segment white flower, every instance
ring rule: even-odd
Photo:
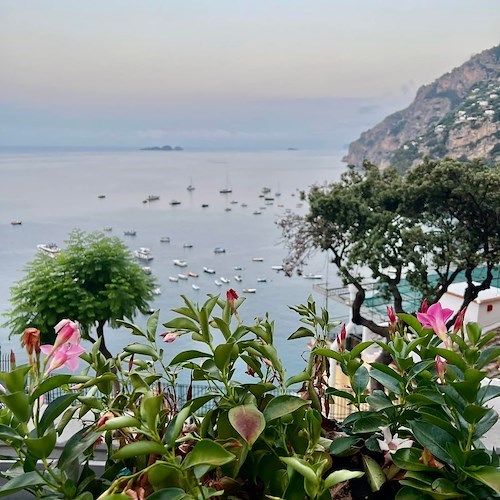
[[[383,434],[384,440],[377,439],[380,448],[385,454],[389,453],[394,454],[397,450],[405,448],[411,448],[413,444],[413,440],[409,439],[403,439],[399,438],[397,433],[392,437],[389,426],[382,426],[384,427],[379,427]]]

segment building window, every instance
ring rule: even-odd
[[[487,312],[491,312],[493,310],[493,306],[494,305],[490,304],[488,305],[487,306]]]

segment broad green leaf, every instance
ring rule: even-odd
[[[468,467],[463,470],[470,476],[486,485],[492,489],[498,494],[500,493],[500,471],[498,468],[490,466],[483,466],[479,467]]]
[[[417,362],[408,372],[406,380],[408,381],[412,380],[422,372],[434,366],[435,362],[434,360],[422,360],[424,361]]]
[[[422,455],[422,450],[415,448],[398,449],[393,455],[392,453],[391,457],[394,463],[401,469],[409,471],[430,471],[435,472],[437,468],[428,466],[420,462],[420,459]]]
[[[366,402],[370,405],[370,408],[374,411],[379,411],[384,409],[393,407],[393,402],[383,391],[379,390],[375,390],[372,395],[371,395],[366,398]]]
[[[325,478],[324,483],[324,488],[330,488],[334,486],[339,483],[347,481],[353,479],[359,478],[363,476],[365,472],[359,471],[353,471],[342,469],[333,472]]]
[[[214,361],[216,365],[221,371],[225,369],[231,360],[231,356],[233,351],[234,343],[225,343],[217,346],[214,352]]]
[[[434,354],[438,354],[445,359],[451,364],[456,366],[463,371],[468,367],[462,356],[454,351],[448,349],[435,347],[429,347],[430,351]]]
[[[351,357],[352,358],[360,357],[359,356],[363,351],[372,345],[373,345],[373,341],[366,341],[360,343],[353,347],[354,348],[350,351]]]
[[[414,421],[409,421],[409,425],[416,439],[423,447],[425,446],[438,460],[450,463],[451,458],[447,450],[448,443],[457,443],[454,437],[449,433],[437,426],[427,422],[412,420]]]
[[[354,454],[358,452],[362,443],[362,439],[358,437],[350,436],[341,436],[343,437],[338,437],[333,440],[329,448],[330,454],[338,456],[349,456]]]
[[[336,360],[341,362],[343,358],[342,354],[339,353],[331,349],[323,348],[317,348],[312,351],[313,354],[317,354],[317,355],[335,359]]]
[[[2,424],[0,424],[0,440],[4,442],[10,446],[17,447],[22,445],[24,438],[15,431],[12,427]]]
[[[261,412],[254,405],[241,405],[230,409],[228,413],[229,421],[233,427],[243,438],[248,444],[251,447],[258,438],[265,428],[266,424],[266,420]]]
[[[408,486],[405,486],[399,490],[396,495],[395,500],[432,500],[433,497],[426,494],[418,490]]]
[[[112,456],[112,460],[121,460],[130,458],[138,456],[155,454],[160,456],[166,453],[166,448],[161,444],[157,442],[151,441],[142,440],[130,443],[117,450]]]
[[[398,395],[402,393],[402,386],[401,388],[402,383],[395,377],[386,373],[375,368],[372,368],[369,373],[370,377],[379,382],[386,388],[390,391]]]
[[[264,416],[267,422],[269,422],[273,420],[292,413],[299,408],[310,404],[308,401],[298,397],[289,395],[282,395],[274,398],[268,403],[264,410]]]
[[[356,402],[356,398],[353,394],[353,393],[333,388],[328,388],[326,391],[327,395],[340,397],[346,399],[351,402]]]
[[[213,319],[215,322],[217,326],[223,335],[226,341],[228,341],[231,337],[231,332],[229,326],[222,318],[214,317]]]
[[[477,368],[481,369],[489,363],[500,356],[500,346],[494,346],[486,349],[482,351],[479,357],[477,364]]]
[[[214,467],[222,466],[236,459],[235,455],[228,451],[221,445],[209,439],[202,439],[195,445],[182,462],[181,466],[184,470],[189,468],[204,464]]]
[[[370,434],[379,430],[379,427],[384,425],[387,423],[385,418],[384,418],[379,414],[373,414],[370,416],[361,418],[357,420],[353,423],[352,430],[353,433]]]
[[[132,330],[132,334],[143,337],[147,337],[146,336],[142,330],[136,325],[132,323],[123,320],[117,319],[116,322]]]
[[[154,492],[148,496],[148,500],[191,500],[193,497],[190,495],[186,494],[183,490],[179,488],[175,488],[171,487],[172,488],[165,488]],[[129,500],[131,498],[127,495],[124,496]]]
[[[30,471],[15,477],[9,480],[4,484],[0,488],[0,496],[8,496],[13,494],[21,490],[32,487],[44,485],[45,483],[44,479],[38,473],[34,471]]]
[[[79,431],[68,439],[64,446],[64,447],[58,461],[57,467],[62,470],[64,470],[80,457],[87,449],[93,445],[100,436],[100,432],[95,431],[84,428]]]
[[[145,355],[151,357],[154,361],[158,360],[158,354],[154,348],[148,345],[138,343],[134,343],[126,346],[123,350],[128,353],[134,354]]]
[[[140,427],[140,421],[134,417],[129,415],[124,415],[108,419],[102,426],[98,428],[98,431],[104,431],[121,429],[127,427]]]
[[[141,421],[147,425],[145,426],[151,430],[156,431],[159,415],[162,408],[163,402],[163,395],[152,396],[150,395],[144,395],[141,401],[140,408]]]
[[[481,336],[481,328],[478,323],[473,322],[469,322],[468,324],[467,322],[466,329],[467,335],[472,345],[476,345],[479,340]]]
[[[472,439],[481,439],[488,430],[497,422],[499,417],[497,412],[493,408],[488,411],[488,413],[476,424],[476,428]]]
[[[298,329],[289,336],[287,340],[291,340],[301,338],[309,337],[313,337],[316,335],[310,329],[303,327],[299,327]]]
[[[373,492],[379,491],[382,486],[386,481],[386,477],[381,467],[374,459],[367,455],[362,455],[363,463],[367,478],[369,484],[372,491]]]
[[[59,417],[77,398],[79,394],[66,394],[57,398],[50,403],[44,411],[39,423],[38,428],[39,435],[43,435],[50,425],[52,425],[58,416]]]
[[[304,478],[312,483],[318,483],[319,479],[317,478],[316,473],[312,466],[306,461],[300,458],[293,456],[295,457],[279,457],[281,461],[285,463],[289,466],[294,470],[303,476]]]
[[[171,366],[182,363],[189,360],[200,358],[211,358],[212,356],[211,354],[195,350],[188,350],[180,353],[172,359],[169,365]]]
[[[26,446],[32,456],[38,459],[43,459],[48,457],[55,447],[57,435],[55,428],[51,428],[45,435],[39,438],[26,438],[25,441]]]
[[[413,329],[420,337],[423,331],[423,327],[422,326],[416,317],[412,315],[403,313],[398,313],[397,316]]]
[[[466,421],[471,424],[475,424],[488,413],[489,409],[485,407],[475,404],[469,404],[465,409],[463,416]]]
[[[8,391],[12,393],[24,391],[27,385],[27,376],[31,368],[31,365],[22,365],[9,372],[0,372],[0,379],[3,383]]]
[[[151,314],[147,320],[146,326],[147,332],[147,337],[150,342],[154,342],[155,340],[157,328],[159,320],[159,315],[160,311],[156,310],[153,314]]]
[[[353,379],[353,384],[352,388],[358,395],[363,393],[365,391],[369,381],[369,374],[367,368],[364,366],[360,366],[355,373]]]
[[[182,408],[179,413],[175,416],[169,424],[165,433],[164,440],[167,449],[171,449],[174,446],[177,439],[182,430],[184,424],[186,420],[191,414],[191,406],[189,405]]]
[[[294,384],[302,382],[307,381],[310,379],[310,375],[305,371],[303,371],[287,379],[285,383],[285,387],[289,387]]]
[[[172,329],[185,331],[198,332],[199,328],[197,324],[191,320],[187,318],[182,317],[178,317],[164,324],[167,329]]]
[[[42,395],[54,389],[61,387],[65,385],[72,379],[72,375],[64,374],[60,374],[58,375],[54,375],[45,379],[38,385],[30,396],[30,402],[33,402],[37,399]]]
[[[30,417],[31,413],[31,407],[28,396],[23,390],[8,394],[4,394],[0,395],[0,402],[4,403],[7,408],[13,413],[18,420],[24,423],[27,423]]]
[[[477,403],[483,404],[490,400],[500,396],[500,386],[489,384],[488,385],[481,387],[478,393]]]

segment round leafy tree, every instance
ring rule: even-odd
[[[29,326],[38,328],[45,335],[44,342],[51,342],[55,336],[52,327],[64,318],[71,318],[79,322],[84,338],[94,342],[91,332],[94,327],[100,343],[100,350],[106,357],[111,356],[104,341],[104,326],[107,322],[113,329],[119,326],[116,320],[132,319],[137,312],[145,312],[148,308],[148,302],[153,299],[154,279],[144,273],[140,265],[135,262],[128,248],[117,237],[107,237],[97,232],[87,234],[78,230],[71,233],[67,242],[66,248],[53,258],[48,257],[40,252],[26,267],[26,275],[11,288],[11,310],[6,314],[8,321],[3,325],[11,329],[11,335],[20,334]]]

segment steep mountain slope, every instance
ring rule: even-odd
[[[413,103],[407,108],[390,115],[373,128],[361,134],[359,139],[350,144],[348,153],[344,159],[348,163],[357,165],[366,159],[382,167],[393,166],[402,171],[408,168],[425,155],[437,159],[447,156],[459,159],[469,159],[483,157],[490,161],[500,158],[500,55],[500,45],[474,56],[464,64],[439,78],[431,84],[420,88]]]

